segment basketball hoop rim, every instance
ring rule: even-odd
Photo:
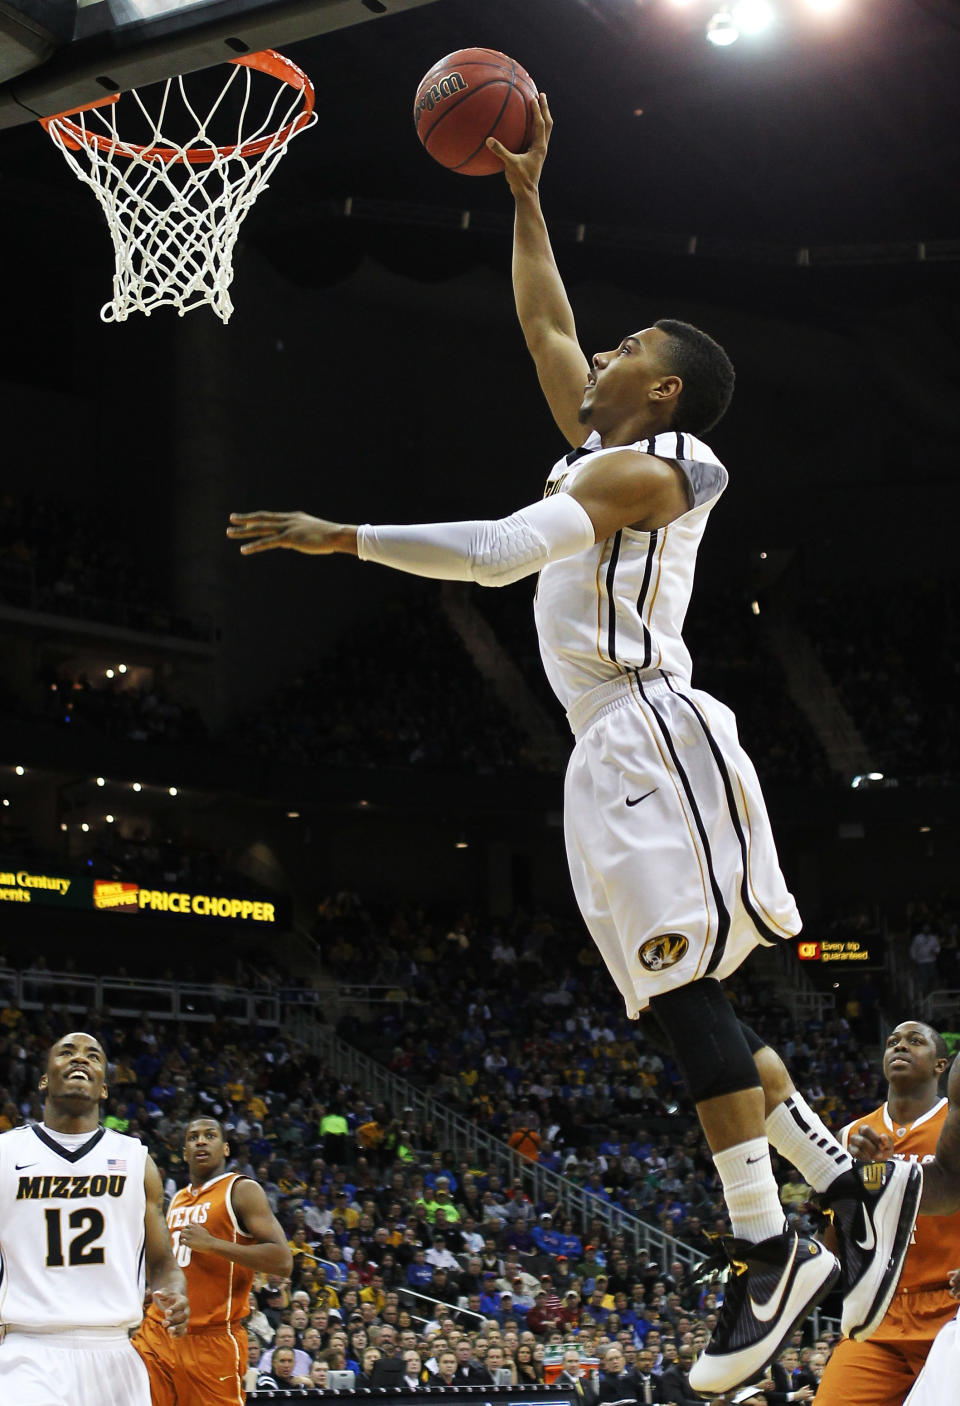
[[[74,150],[95,146],[103,153],[145,160],[156,160],[171,164],[182,161],[195,165],[211,164],[217,157],[247,158],[260,155],[272,147],[283,144],[310,123],[314,113],[315,91],[313,83],[298,65],[275,50],[269,49],[227,60],[232,64],[259,70],[301,92],[304,99],[304,108],[290,123],[273,133],[249,142],[219,147],[191,147],[147,146],[123,143],[102,134],[89,131],[68,119],[78,113],[115,104],[122,94],[116,93],[61,113],[38,119],[47,132],[54,126],[63,142]]]

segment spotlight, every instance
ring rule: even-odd
[[[22,765],[15,766],[15,774],[18,776],[23,776],[25,773],[25,769]]]
[[[9,809],[10,803],[8,798],[4,797],[2,801],[2,806]]]
[[[106,823],[110,824],[114,823],[115,817],[111,814],[107,814],[104,818]]]
[[[168,787],[168,794],[173,797],[177,796],[178,792],[178,787]]]
[[[139,793],[142,789],[141,783],[137,782],[132,783],[132,788],[134,791]]]
[[[68,830],[68,826],[66,822],[60,822],[60,829],[64,832]]]
[[[740,31],[727,10],[720,10],[714,14],[708,23],[706,33],[707,40],[718,47],[725,47],[734,43],[740,36]]]
[[[105,670],[106,677],[109,679],[113,679],[115,675],[113,668]]]
[[[101,776],[96,777],[96,785],[101,788],[105,786],[105,779]]]
[[[296,819],[300,817],[300,812],[293,810],[286,812],[286,818],[291,819]]]
[[[88,833],[90,828],[88,823],[83,822],[80,827],[83,833]]]
[[[120,664],[118,667],[118,672],[121,674],[125,674],[127,671],[127,666],[124,664]]]
[[[769,28],[775,20],[775,14],[769,0],[739,0],[733,11],[733,22],[743,34],[758,34]]]
[[[468,848],[468,841],[462,837],[455,842],[455,847],[459,850],[464,850]]]
[[[870,772],[868,773],[855,775],[850,785],[854,789],[859,789],[884,780],[884,774],[877,772]]]

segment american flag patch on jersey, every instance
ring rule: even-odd
[[[113,1172],[117,1173],[126,1171],[126,1160],[122,1159],[108,1158],[107,1165],[108,1172]]]

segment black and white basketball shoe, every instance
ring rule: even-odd
[[[818,1199],[823,1210],[835,1228],[842,1275],[843,1304],[841,1326],[844,1334],[860,1342],[870,1337],[884,1317],[895,1292],[911,1240],[919,1208],[923,1179],[920,1164],[896,1160],[871,1163],[856,1162],[853,1168],[841,1174]]]
[[[708,1277],[711,1270],[729,1269],[717,1325],[707,1346],[688,1374],[692,1390],[711,1398],[758,1378],[786,1341],[793,1330],[825,1296],[841,1274],[840,1261],[819,1242],[785,1229],[783,1233],[756,1244],[732,1237],[720,1238],[716,1253],[695,1272],[696,1279]]]

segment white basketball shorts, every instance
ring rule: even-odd
[[[956,1317],[942,1327],[935,1338],[923,1368],[905,1401],[903,1406],[956,1406],[960,1376],[960,1324]]]
[[[0,1402],[14,1406],[152,1406],[149,1379],[146,1368],[124,1332],[105,1334],[79,1333],[73,1334],[21,1332],[15,1330],[7,1332],[0,1344]]]
[[[737,969],[755,946],[794,936],[802,929],[799,913],[781,873],[771,828],[754,767],[739,743],[733,712],[709,695],[661,674],[652,679],[633,672],[591,691],[568,714],[576,739],[565,782],[565,837],[572,883],[584,920],[633,1018],[648,1005],[650,998],[707,976],[723,979]]]

